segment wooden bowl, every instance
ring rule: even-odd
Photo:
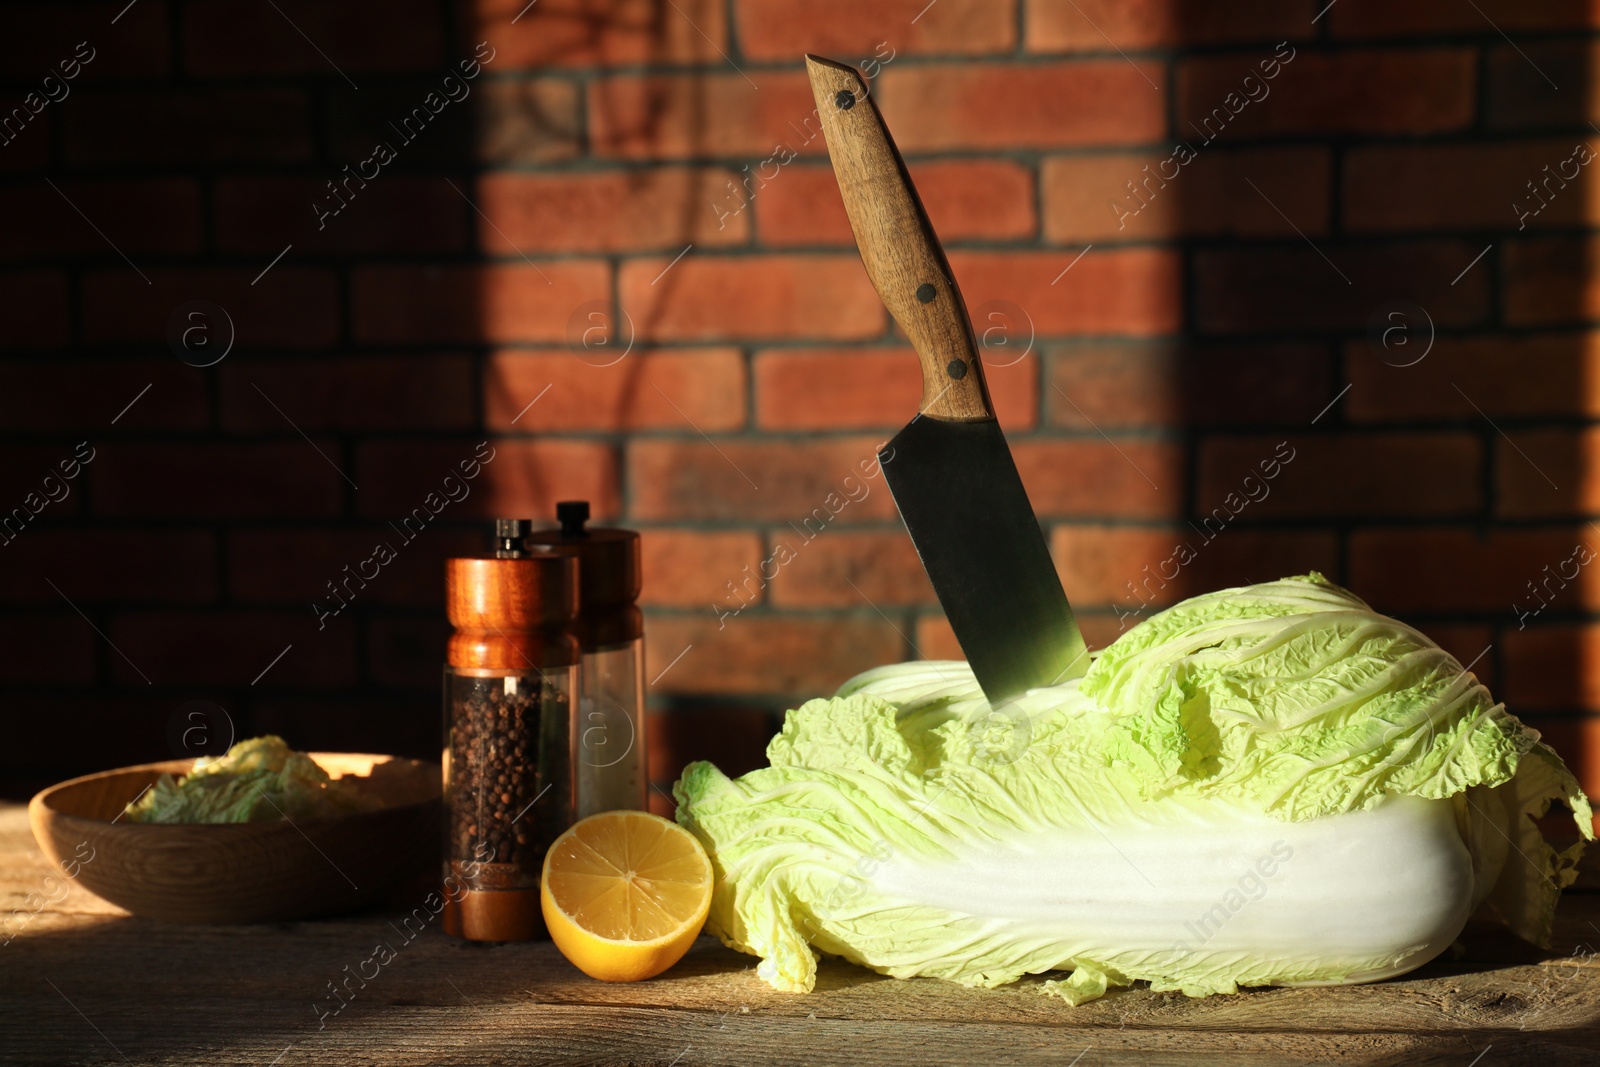
[[[119,818],[124,808],[163,773],[182,775],[194,761],[178,760],[127,767],[69,780],[38,793],[28,806],[33,834],[45,854],[89,891],[137,915],[178,922],[218,924],[276,921],[345,911],[369,903],[439,856],[441,772],[438,763],[354,753],[309,753],[333,778],[357,774],[360,789],[379,800],[376,810],[344,816],[235,824],[167,825],[134,824]]]

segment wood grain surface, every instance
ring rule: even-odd
[[[859,72],[850,66],[808,54],[806,63],[819,117],[840,192],[866,271],[884,304],[909,339],[921,363],[924,389],[921,412],[924,416],[960,421],[994,417],[967,310],[941,247],[900,156]]]
[[[492,671],[531,671],[576,665],[579,649],[572,627],[579,612],[578,558],[569,553],[551,551],[523,558],[453,557],[445,560],[446,612],[453,628],[447,646],[447,663],[456,669]]]
[[[796,996],[771,991],[753,974],[753,961],[703,937],[683,962],[656,981],[610,986],[578,974],[546,943],[488,946],[455,941],[407,911],[427,917],[425,884],[409,888],[394,908],[332,920],[224,928],[181,926],[135,918],[58,878],[31,840],[22,807],[0,809],[0,1064],[625,1064],[658,1065],[802,1063],[867,1065],[1032,1063],[1068,1065],[1331,1064],[1559,1067],[1600,1064],[1600,900],[1594,879],[1562,901],[1553,953],[1541,953],[1495,930],[1471,931],[1471,952],[1386,983],[1329,989],[1268,989],[1198,1000],[1134,988],[1075,1009],[1038,993],[1039,978],[996,990],[972,990],[933,980],[896,981],[836,962],[824,964],[816,993]],[[330,982],[354,991],[341,1008]],[[372,963],[380,943],[394,951],[387,963]]]

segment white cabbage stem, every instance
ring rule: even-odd
[[[1459,833],[1452,802],[1395,796],[1375,808],[1289,823],[1228,803],[1152,803],[1146,813],[1154,824],[1131,828],[1062,828],[968,851],[955,860],[937,861],[892,854],[868,879],[879,898],[935,907],[959,915],[983,918],[986,933],[1054,948],[1056,970],[1079,958],[1095,960],[1130,975],[1170,972],[1178,961],[1207,968],[1226,960],[1257,960],[1251,979],[1280,985],[1374,980],[1405,972],[1438,955],[1458,936],[1473,906],[1472,861]],[[892,972],[898,963],[891,948],[859,963]],[[1302,976],[1314,970],[1325,977],[1307,983]]]

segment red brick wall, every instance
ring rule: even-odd
[[[802,51],[865,62],[987,345],[996,406],[1092,645],[1183,594],[1317,568],[1436,636],[1600,782],[1600,629],[1589,623],[1600,580],[1555,578],[1600,511],[1593,422],[1600,409],[1588,324],[1600,315],[1593,185],[1575,150],[1598,151],[1587,4],[1458,3],[1043,0],[538,0],[347,2],[180,0],[68,4],[0,6],[0,62],[7,106],[54,94],[0,143],[0,508],[15,507],[86,440],[93,457],[0,552],[0,673],[8,734],[0,765],[16,792],[52,775],[169,753],[189,700],[215,701],[242,731],[281,730],[296,744],[424,752],[435,746],[441,557],[476,547],[485,516],[549,513],[556,498],[589,497],[599,516],[645,530],[649,660],[661,785],[692,755],[751,766],[780,709],[883,661],[956,652],[886,491],[858,465],[916,409],[916,368],[861,271],[816,128]],[[311,606],[485,439],[495,456],[415,542],[322,628]],[[392,126],[445,90],[458,94],[410,141]],[[836,514],[812,542],[793,530],[832,494]],[[799,549],[770,582],[751,577],[784,541]],[[58,80],[82,41],[94,52],[69,82]],[[1277,455],[1274,479],[1244,481]]]

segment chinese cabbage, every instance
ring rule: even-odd
[[[1473,909],[1485,904],[1529,940],[1547,940],[1559,890],[1572,881],[1579,845],[1557,854],[1531,821],[1559,799],[1571,809],[1585,839],[1593,836],[1588,802],[1561,761],[1434,642],[1315,575],[1194,597],[1136,626],[1099,654],[1084,679],[1030,692],[1003,708],[991,710],[965,663],[925,662],[878,668],[791,712],[768,750],[770,766],[732,781],[706,762],[689,765],[676,788],[679,820],[705,843],[718,876],[708,927],[730,945],[763,958],[757,973],[780,990],[810,990],[819,951],[899,977],[935,976],[973,985],[998,985],[1031,973],[1074,972],[1042,987],[1077,1004],[1137,978],[1197,996],[1257,984],[1323,984],[1377,979],[1417,967],[1452,942]]]

